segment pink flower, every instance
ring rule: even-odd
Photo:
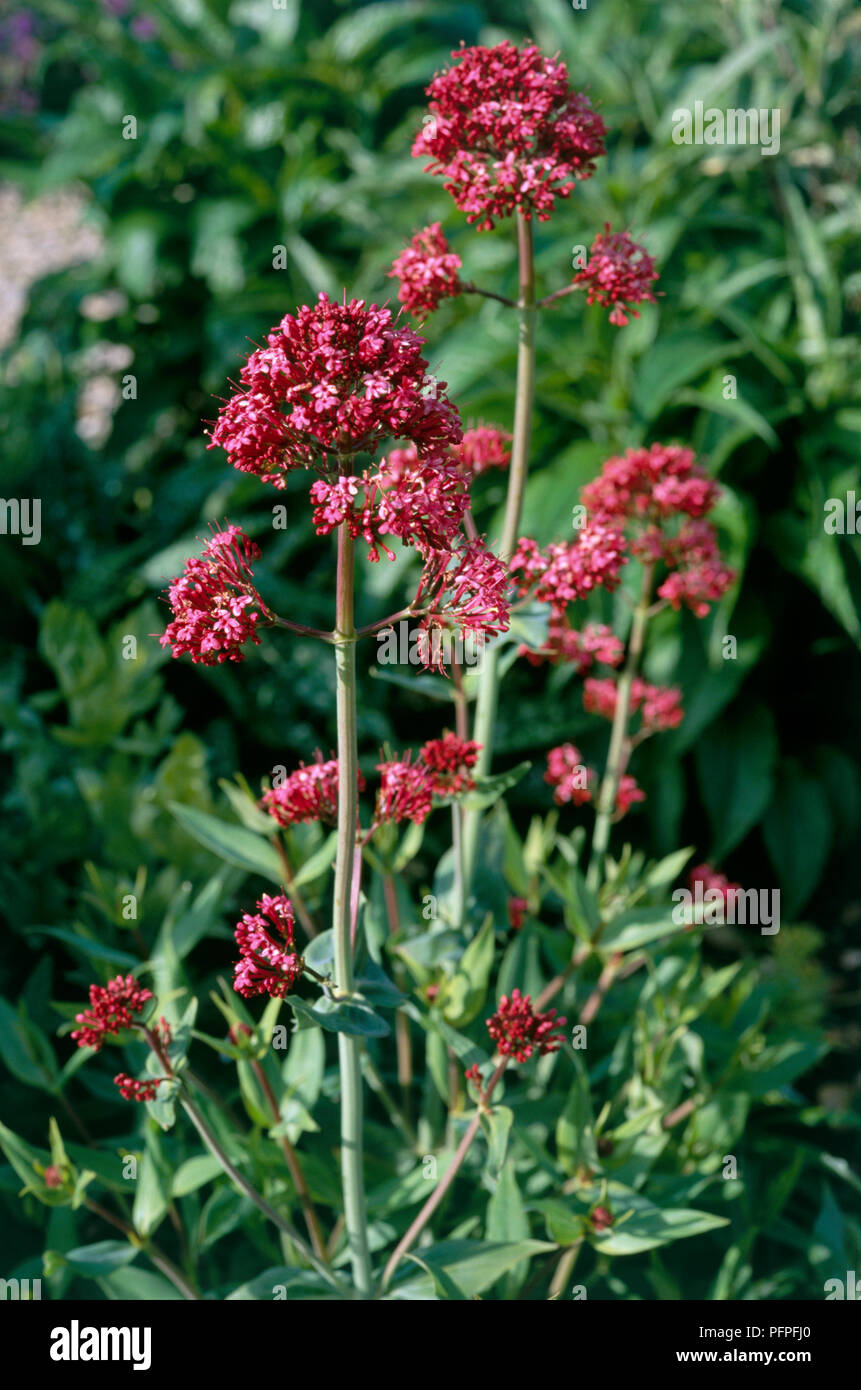
[[[616,667],[621,662],[624,652],[623,644],[606,625],[590,623],[581,631],[571,628],[566,620],[554,610],[551,615],[548,627],[548,636],[544,646],[536,650],[521,645],[518,654],[526,657],[531,665],[541,665],[545,660],[553,664],[571,663],[580,676],[590,669],[595,662]]]
[[[528,901],[524,898],[517,896],[508,898],[507,906],[509,922],[510,926],[513,931],[518,931],[522,929],[528,909]]]
[[[138,1103],[151,1102],[156,1099],[158,1087],[169,1078],[154,1078],[141,1081],[135,1080],[123,1072],[112,1078],[123,1099],[134,1101]]]
[[[617,819],[621,819],[627,812],[633,804],[645,801],[645,793],[641,790],[633,777],[624,773],[619,780],[616,795],[616,807]]]
[[[464,48],[452,54],[454,65],[436,76],[427,90],[431,112],[413,146],[413,156],[430,158],[426,170],[442,176],[455,202],[482,231],[493,227],[494,219],[509,216],[518,210],[527,218],[548,219],[557,198],[568,198],[577,181],[592,175],[596,159],[604,153],[605,125],[586,96],[570,89],[566,65],[557,59],[546,59],[532,42],[520,49],[506,40],[496,46]]]
[[[91,985],[89,989],[90,1008],[76,1015],[76,1022],[83,1025],[70,1034],[79,1047],[90,1047],[99,1051],[108,1035],[118,1035],[122,1029],[131,1028],[134,1024],[134,1016],[142,1012],[146,1003],[154,997],[151,991],[138,985],[130,973],[124,977],[119,975],[109,982],[107,986]]]
[[[175,617],[159,640],[163,647],[171,646],[173,657],[190,654],[193,662],[211,666],[226,661],[243,661],[242,646],[249,641],[259,645],[258,622],[268,619],[267,611],[253,584],[252,561],[260,557],[260,549],[236,526],[228,526],[223,532],[215,532],[200,556],[188,559],[183,574],[170,585],[167,596]]]
[[[433,790],[437,796],[455,795],[474,787],[474,782],[467,771],[476,764],[481,745],[473,740],[463,740],[453,733],[446,730],[442,738],[428,741],[421,750],[421,760],[430,771]]]
[[[407,327],[395,327],[390,310],[356,300],[337,305],[321,293],[315,306],[302,306],[268,334],[267,345],[252,352],[240,373],[241,390],[225,403],[211,432],[211,447],[224,447],[233,466],[283,488],[288,471],[313,466],[331,483],[346,470],[342,461],[356,454],[374,456],[383,442],[391,438],[413,442],[422,460],[438,460],[462,438],[459,418],[439,382],[432,394],[425,394],[427,364],[420,352],[424,340]]]
[[[597,775],[594,770],[583,765],[581,752],[572,743],[566,743],[550,750],[547,756],[547,769],[543,779],[554,788],[554,800],[557,805],[573,804],[578,806],[591,802]]]
[[[542,553],[533,539],[524,538],[520,540],[510,564],[510,574],[521,577],[518,583],[518,593],[548,604],[561,615],[570,602],[585,597],[597,586],[612,590],[618,585],[622,566],[627,562],[624,537],[619,529],[602,521],[590,521],[578,532],[575,541],[551,543]]]
[[[444,645],[441,640],[444,630],[455,628],[463,635],[483,640],[507,630],[509,623],[509,577],[505,566],[485,545],[481,539],[462,541],[457,550],[432,552],[426,562],[413,608],[424,613],[420,626],[421,640],[418,653],[425,666],[444,670]]]
[[[506,469],[510,463],[510,452],[508,445],[511,441],[511,436],[496,426],[480,424],[464,431],[462,440],[455,452],[461,471],[470,479],[492,468]]]
[[[730,881],[725,875],[719,872],[707,863],[703,863],[691,869],[688,878],[688,884],[691,892],[695,892],[698,883],[702,885],[702,894],[711,891],[720,893],[727,907],[731,906],[737,894],[745,892],[741,885]]]
[[[46,1186],[50,1188],[60,1188],[64,1186],[66,1181],[66,1174],[61,1166],[55,1165],[50,1165],[45,1168],[43,1176]]]
[[[693,451],[681,446],[656,443],[647,448],[628,450],[624,456],[610,458],[603,466],[599,477],[582,489],[581,498],[590,513],[604,521],[619,524],[630,519],[656,520],[683,513],[692,517],[700,517],[713,507],[720,489],[696,463]]]
[[[418,232],[412,239],[409,246],[397,257],[388,273],[389,278],[399,278],[401,283],[397,299],[421,322],[436,309],[443,299],[456,296],[462,291],[458,273],[462,264],[459,256],[451,250],[438,221]]]
[[[314,763],[309,766],[302,764],[279,785],[264,791],[261,802],[265,810],[284,828],[302,822],[317,821],[332,824],[337,820],[338,790],[338,763],[336,759],[324,760],[321,752],[317,750]],[[364,790],[365,782],[360,772],[358,776],[358,791]]]
[[[633,242],[627,232],[611,233],[609,224],[605,224],[605,231],[594,239],[587,265],[574,276],[574,283],[587,286],[587,304],[598,303],[611,309],[610,322],[616,325],[626,325],[628,321],[626,310],[636,317],[640,316],[632,305],[648,301],[657,302],[649,287],[658,277],[654,260],[640,244]]]
[[[265,895],[256,904],[256,914],[244,914],[235,929],[235,938],[239,947],[240,959],[234,966],[234,990],[246,999],[262,994],[279,999],[290,993],[302,974],[304,963],[294,944],[294,917],[291,903],[284,895]]]
[[[375,823],[410,821],[422,825],[432,809],[434,786],[434,777],[431,769],[422,763],[412,763],[409,752],[403,759],[396,759],[377,765],[381,776],[376,808]]]
[[[566,1022],[564,1017],[557,1017],[555,1008],[543,1013],[535,1013],[530,995],[522,996],[519,989],[514,988],[510,997],[502,995],[497,1011],[487,1022],[488,1033],[496,1043],[498,1052],[504,1056],[510,1056],[518,1063],[526,1061],[535,1050],[543,1056],[558,1050],[564,1038],[564,1034],[553,1030],[561,1029]]]
[[[641,736],[678,727],[682,722],[684,714],[681,704],[681,691],[676,687],[663,687],[651,684],[636,676],[631,685],[629,700],[629,711],[633,714],[641,711]],[[596,714],[611,721],[615,715],[618,692],[616,681],[612,678],[600,679],[588,677],[584,684],[584,707],[587,712]]]

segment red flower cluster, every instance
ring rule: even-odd
[[[627,563],[624,536],[617,526],[597,520],[590,522],[579,531],[574,541],[551,543],[543,552],[534,540],[525,537],[520,540],[510,563],[510,574],[521,577],[516,581],[518,594],[550,604],[556,613],[562,614],[569,603],[582,598],[599,586],[612,591],[618,584],[622,566]]]
[[[253,584],[252,561],[260,557],[260,549],[236,526],[227,526],[224,531],[215,532],[200,556],[188,559],[183,574],[170,585],[168,597],[174,618],[159,639],[162,646],[171,648],[174,658],[190,653],[193,662],[211,666],[228,661],[243,661],[242,646],[249,641],[259,645],[258,622],[267,620],[267,611]]]
[[[710,604],[724,595],[736,576],[721,560],[714,527],[703,518],[714,506],[720,490],[697,463],[692,450],[674,445],[655,444],[606,461],[599,477],[582,490],[582,500],[595,518],[606,523],[631,528],[630,552],[646,563],[662,562],[672,573],[658,586],[657,594],[678,609],[684,602],[699,618],[707,615]],[[687,518],[675,532],[669,523],[680,517]]]
[[[469,496],[463,475],[452,458],[430,461],[421,459],[416,448],[394,449],[375,469],[366,469],[361,476],[340,476],[333,481],[317,480],[309,491],[314,505],[313,519],[318,534],[327,534],[338,525],[346,524],[353,538],[361,538],[369,545],[369,559],[377,562],[381,548],[390,560],[396,557],[380,538],[390,534],[426,555],[436,549],[447,549],[453,542],[469,504]]]
[[[627,232],[612,233],[609,224],[605,224],[605,232],[597,236],[591,247],[587,265],[574,276],[574,283],[587,286],[587,304],[598,303],[611,309],[610,320],[612,324],[622,326],[628,323],[627,313],[640,317],[633,305],[645,302],[657,302],[649,287],[658,277],[654,260],[642,246],[632,240]]]
[[[727,907],[729,907],[737,894],[744,891],[742,885],[732,882],[723,874],[719,872],[706,862],[691,869],[688,879],[688,884],[691,892],[695,892],[697,883],[701,883],[703,894],[711,890],[721,894]]]
[[[508,446],[512,436],[495,426],[480,424],[464,431],[462,441],[455,451],[461,470],[470,479],[492,468],[506,469],[509,465],[511,456]]]
[[[114,1077],[114,1083],[118,1088],[123,1099],[140,1103],[155,1101],[158,1088],[167,1078],[148,1079],[141,1081],[135,1080],[123,1072]]]
[[[456,550],[432,552],[427,559],[413,607],[424,614],[420,626],[419,656],[425,666],[445,671],[445,645],[441,638],[447,629],[456,628],[464,636],[473,636],[481,641],[508,629],[510,608],[508,596],[510,581],[505,565],[487,548],[482,540],[477,538],[461,542]]]
[[[496,1043],[498,1052],[504,1056],[509,1056],[516,1062],[525,1062],[535,1050],[542,1055],[557,1051],[564,1039],[564,1034],[556,1031],[566,1023],[565,1017],[556,1017],[556,1009],[541,1013],[535,1012],[529,995],[522,996],[519,989],[514,988],[510,997],[502,995],[497,1011],[487,1022],[488,1033]]]
[[[462,291],[458,273],[462,265],[459,255],[452,252],[439,221],[418,232],[412,239],[409,246],[396,258],[387,277],[401,280],[398,299],[421,323],[446,298],[455,297]]]
[[[421,750],[415,763],[410,752],[403,757],[378,764],[381,777],[375,816],[375,824],[408,820],[421,824],[430,812],[434,797],[449,797],[461,794],[475,786],[468,770],[475,765],[481,745],[472,740],[463,740],[447,730],[442,738],[428,741]]]
[[[291,903],[284,895],[265,895],[256,903],[256,914],[245,913],[235,928],[235,937],[241,957],[234,967],[234,990],[247,999],[259,994],[281,999],[291,991],[301,976],[304,963],[294,944],[294,917]]]
[[[612,457],[604,464],[599,477],[582,489],[581,499],[591,514],[619,526],[631,518],[655,522],[679,513],[700,518],[713,507],[719,494],[719,488],[696,462],[693,450],[681,446],[656,443],[649,447],[628,450],[624,456]]]
[[[410,752],[402,759],[396,759],[379,764],[377,768],[381,775],[376,807],[375,824],[386,822],[400,823],[404,819],[422,825],[431,811],[434,791],[431,770],[422,762],[412,763]]]
[[[79,1047],[90,1047],[99,1051],[108,1035],[118,1035],[122,1029],[131,1028],[135,1021],[134,1016],[142,1012],[147,1002],[154,997],[151,991],[138,985],[130,973],[124,977],[119,975],[109,982],[107,986],[91,985],[89,989],[90,1008],[76,1015],[76,1022],[82,1026],[70,1034]]]
[[[286,472],[303,467],[329,468],[331,482],[340,470],[338,461],[358,453],[374,455],[383,441],[392,438],[412,441],[422,459],[438,459],[462,437],[458,414],[439,386],[432,394],[424,394],[427,365],[420,352],[424,340],[406,327],[394,327],[391,310],[357,300],[337,305],[321,292],[316,305],[300,307],[267,336],[267,345],[252,352],[240,373],[242,389],[225,403],[211,432],[211,447],[224,447],[233,466],[283,488]]]
[[[679,727],[685,715],[681,705],[681,691],[676,687],[664,687],[651,684],[636,676],[631,685],[629,708],[631,713],[641,712],[641,735],[646,735]],[[584,684],[584,709],[612,721],[615,714],[618,691],[617,683],[611,678],[603,679],[587,678]]]
[[[567,620],[552,612],[548,627],[548,637],[543,647],[536,650],[522,645],[517,653],[536,666],[548,661],[553,664],[571,663],[579,676],[591,669],[594,663],[616,666],[621,662],[624,652],[623,644],[610,628],[603,624],[589,623],[581,632],[570,627]]]
[[[593,802],[599,783],[598,773],[594,768],[584,765],[580,751],[570,742],[549,750],[544,780],[554,788],[554,802],[558,805],[572,804],[577,806]],[[632,776],[625,774],[619,780],[616,793],[616,818],[621,819],[634,803],[644,801],[645,796]]]
[[[509,924],[513,931],[518,931],[522,929],[528,909],[528,903],[527,899],[517,896],[508,899],[507,905]]]
[[[463,48],[453,53],[454,65],[435,77],[427,90],[431,114],[413,144],[413,156],[430,158],[426,170],[444,177],[446,189],[480,231],[493,228],[494,219],[509,216],[518,210],[527,218],[548,219],[557,198],[568,198],[577,181],[593,174],[596,159],[604,153],[605,124],[586,96],[570,89],[565,63],[544,57],[533,43],[520,49],[507,40],[495,46]]]
[[[420,758],[430,771],[433,790],[436,795],[455,795],[473,788],[475,784],[467,771],[476,764],[481,745],[473,740],[463,740],[454,733],[446,731],[442,738],[428,741],[421,750]]]
[[[264,791],[260,804],[283,828],[301,822],[317,821],[334,824],[337,819],[338,793],[338,763],[336,759],[324,760],[321,752],[317,750],[314,763],[309,766],[302,764],[279,785]],[[365,780],[358,772],[358,791],[364,790]]]
[[[591,802],[597,778],[597,774],[594,769],[584,766],[579,748],[569,742],[550,750],[547,756],[547,769],[543,779],[554,788],[554,800],[558,806],[571,803],[577,806]]]

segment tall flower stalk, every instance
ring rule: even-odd
[[[517,542],[528,471],[532,424],[535,374],[535,325],[536,315],[533,223],[519,211],[516,215],[519,279],[519,292],[517,304],[518,344],[514,426],[503,532],[499,552],[506,562],[510,560]],[[485,776],[491,768],[499,695],[499,647],[491,646],[484,654],[475,714],[474,737],[481,746],[477,771]],[[475,866],[481,813],[474,809],[465,813],[462,840],[463,876],[458,906],[462,917],[468,903]]]
[[[356,679],[354,609],[354,542],[346,526],[338,528],[335,636],[337,720],[337,741],[339,785],[333,916],[336,984],[340,993],[347,995],[353,991],[353,951],[351,939],[351,907],[357,823],[358,762],[356,716]],[[356,1294],[363,1299],[373,1296],[363,1175],[363,1109],[361,1047],[359,1038],[339,1031],[338,1044],[341,1096],[341,1167],[345,1222]]]

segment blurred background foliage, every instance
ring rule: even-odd
[[[704,621],[666,611],[653,625],[645,674],[682,685],[687,720],[636,755],[647,802],[625,825],[626,837],[655,855],[689,843],[744,885],[781,887],[785,928],[776,972],[790,972],[801,1015],[829,1022],[831,1051],[803,1085],[848,1126],[858,1114],[859,891],[856,848],[861,808],[859,537],[824,532],[823,503],[857,489],[861,409],[858,10],[845,0],[727,0],[709,5],[594,0],[582,11],[561,0],[355,4],[296,0],[41,0],[26,26],[26,55],[3,68],[0,177],[29,199],[73,186],[100,247],[90,259],[34,280],[21,326],[5,351],[0,407],[4,440],[3,495],[42,498],[42,544],[28,547],[5,535],[0,550],[8,649],[1,690],[6,786],[0,888],[12,934],[0,973],[5,997],[23,1001],[35,1026],[57,1029],[49,998],[78,999],[96,960],[123,967],[122,939],[138,931],[149,946],[161,922],[214,874],[217,861],[175,822],[171,801],[229,816],[220,781],[242,774],[250,785],[333,744],[333,677],[325,652],[297,638],[268,642],[241,667],[209,669],[168,661],[152,637],[166,622],[159,594],[214,518],[228,516],[264,544],[259,587],[280,613],[329,626],[334,552],[313,534],[304,478],[278,495],[230,469],[202,433],[249,343],[318,291],[390,299],[389,263],[416,228],[440,219],[471,280],[511,295],[516,276],[511,227],[476,235],[409,149],[429,79],[457,45],[529,36],[566,59],[574,86],[588,89],[610,128],[607,158],[536,233],[537,263],[545,294],[569,281],[573,253],[607,223],[629,229],[659,261],[661,298],[623,331],[609,326],[604,311],[565,299],[540,318],[533,465],[522,531],[544,542],[567,534],[579,488],[612,452],[661,439],[692,443],[725,487],[718,520],[742,585]],[[446,303],[428,325],[428,356],[467,420],[512,425],[515,340],[509,309],[474,297]],[[518,663],[506,678],[497,765],[533,758],[533,769],[510,796],[515,821],[549,808],[543,751],[570,737],[596,762],[605,736],[583,715],[578,682]],[[373,650],[361,650],[360,752],[369,771],[383,742],[414,747],[454,717],[415,680],[393,686],[372,673]],[[694,104],[781,109],[781,151],[673,144],[672,111]],[[243,873],[222,871],[219,911],[191,914],[197,980],[222,972],[229,914]],[[407,578],[402,560],[365,568],[358,622],[368,622],[400,603]],[[496,534],[505,479],[491,473],[475,487],[479,527]],[[124,921],[120,904],[127,893],[140,894],[141,921]],[[417,893],[435,859],[425,849],[411,868]],[[273,530],[274,503],[288,503],[289,527]],[[722,658],[724,635],[737,637],[737,658]],[[137,660],[122,656],[127,636],[138,637]],[[0,1074],[4,1113],[15,1082]]]

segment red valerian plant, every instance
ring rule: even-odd
[[[621,329],[655,298],[656,263],[626,232],[596,231],[587,264],[562,289],[537,297],[533,227],[558,211],[604,153],[605,123],[559,59],[507,42],[460,50],[428,86],[429,109],[413,147],[478,232],[513,218],[519,272],[517,301],[474,285],[438,221],[417,232],[391,268],[402,310],[326,295],[285,315],[247,359],[208,434],[233,467],[281,491],[300,469],[309,472],[309,515],[320,542],[333,544],[331,629],[321,630],[270,608],[253,575],[262,550],[236,525],[220,525],[167,591],[172,614],[160,643],[201,666],[241,662],[279,629],[317,639],[334,654],[337,740],[328,757],[320,750],[243,801],[243,836],[223,857],[266,873],[279,889],[245,901],[234,926],[233,989],[215,1000],[227,1023],[226,1041],[192,1033],[235,1062],[258,1141],[279,1145],[308,1239],[285,1217],[282,1178],[260,1191],[238,1167],[186,1055],[194,1020],[147,1022],[155,997],[130,974],[90,988],[90,1006],[75,1016],[74,1042],[95,1052],[127,1031],[150,1048],[146,1076],[115,1075],[118,1092],[161,1119],[179,1106],[222,1171],[290,1245],[292,1267],[327,1297],[369,1299],[404,1290],[402,1263],[426,1231],[466,1163],[484,1121],[492,1135],[498,1183],[512,1113],[493,1109],[501,1085],[571,1067],[575,1042],[551,1001],[564,990],[573,1003],[586,962],[600,961],[598,983],[578,1005],[576,1032],[590,1025],[615,979],[646,960],[623,961],[630,924],[617,920],[650,890],[628,846],[618,862],[608,856],[610,828],[646,797],[628,766],[642,741],[678,727],[684,718],[682,689],[648,680],[647,623],[659,612],[684,606],[701,618],[732,586],[713,517],[720,490],[687,447],[657,443],[612,457],[582,492],[583,525],[545,546],[522,532],[521,517],[530,461],[537,314],[580,290]],[[425,322],[445,299],[475,295],[497,300],[516,314],[517,379],[511,428],[479,422],[466,430],[406,316]],[[418,662],[450,679],[423,678],[434,691],[450,689],[455,725],[401,753],[384,746],[359,769],[356,647],[403,617],[415,622]],[[378,1189],[373,1225],[366,1191],[364,1110],[367,1085],[415,1156],[435,1137],[433,1116],[414,1129],[415,1053],[420,1038],[435,1106],[447,1103],[448,1166],[407,1226],[391,1227]],[[535,821],[524,846],[501,798],[524,768],[491,773],[502,675],[519,655],[521,677],[559,681],[559,722],[532,735],[548,752],[544,779],[558,809]],[[270,1055],[273,1026],[283,1006],[306,1028],[337,1035],[338,1075],[325,1092],[341,1109],[331,1142],[340,1166],[340,1218],[327,1238],[314,1204],[323,1178],[308,1181],[297,1145],[317,1128],[300,1059],[287,1080]],[[403,554],[418,572],[402,610],[357,629],[354,599],[364,564]],[[417,855],[433,811],[451,814],[452,840],[421,906],[406,917],[404,869]],[[568,1209],[560,1271],[570,1271],[569,1249],[619,1223],[603,1191],[590,1191],[572,1236]],[[595,717],[596,745],[611,725],[603,771],[586,765],[564,725],[580,740],[581,701],[563,693],[573,678],[583,678],[582,711]],[[507,493],[501,535],[486,539],[477,523],[483,474],[492,468]],[[394,1009],[395,1098],[371,1047],[389,1035],[384,1009]],[[450,650],[452,636],[474,642],[485,659],[474,675]],[[560,1155],[585,1102],[579,1090],[556,1132]],[[574,946],[541,920],[547,902],[573,928]],[[183,1273],[157,1252],[158,1265],[185,1297],[196,1295]],[[568,838],[556,828],[571,813],[593,818],[591,845],[582,825]],[[549,1204],[548,1230],[556,1243],[560,1202],[571,1190],[568,1180]],[[231,831],[210,816],[208,845],[224,847]],[[693,874],[728,893],[736,887],[702,864]],[[310,911],[301,891],[309,879],[323,884]],[[316,913],[331,898],[331,932],[322,931]],[[534,1197],[543,1211],[546,1172]],[[257,1025],[242,1000],[262,1009]]]

